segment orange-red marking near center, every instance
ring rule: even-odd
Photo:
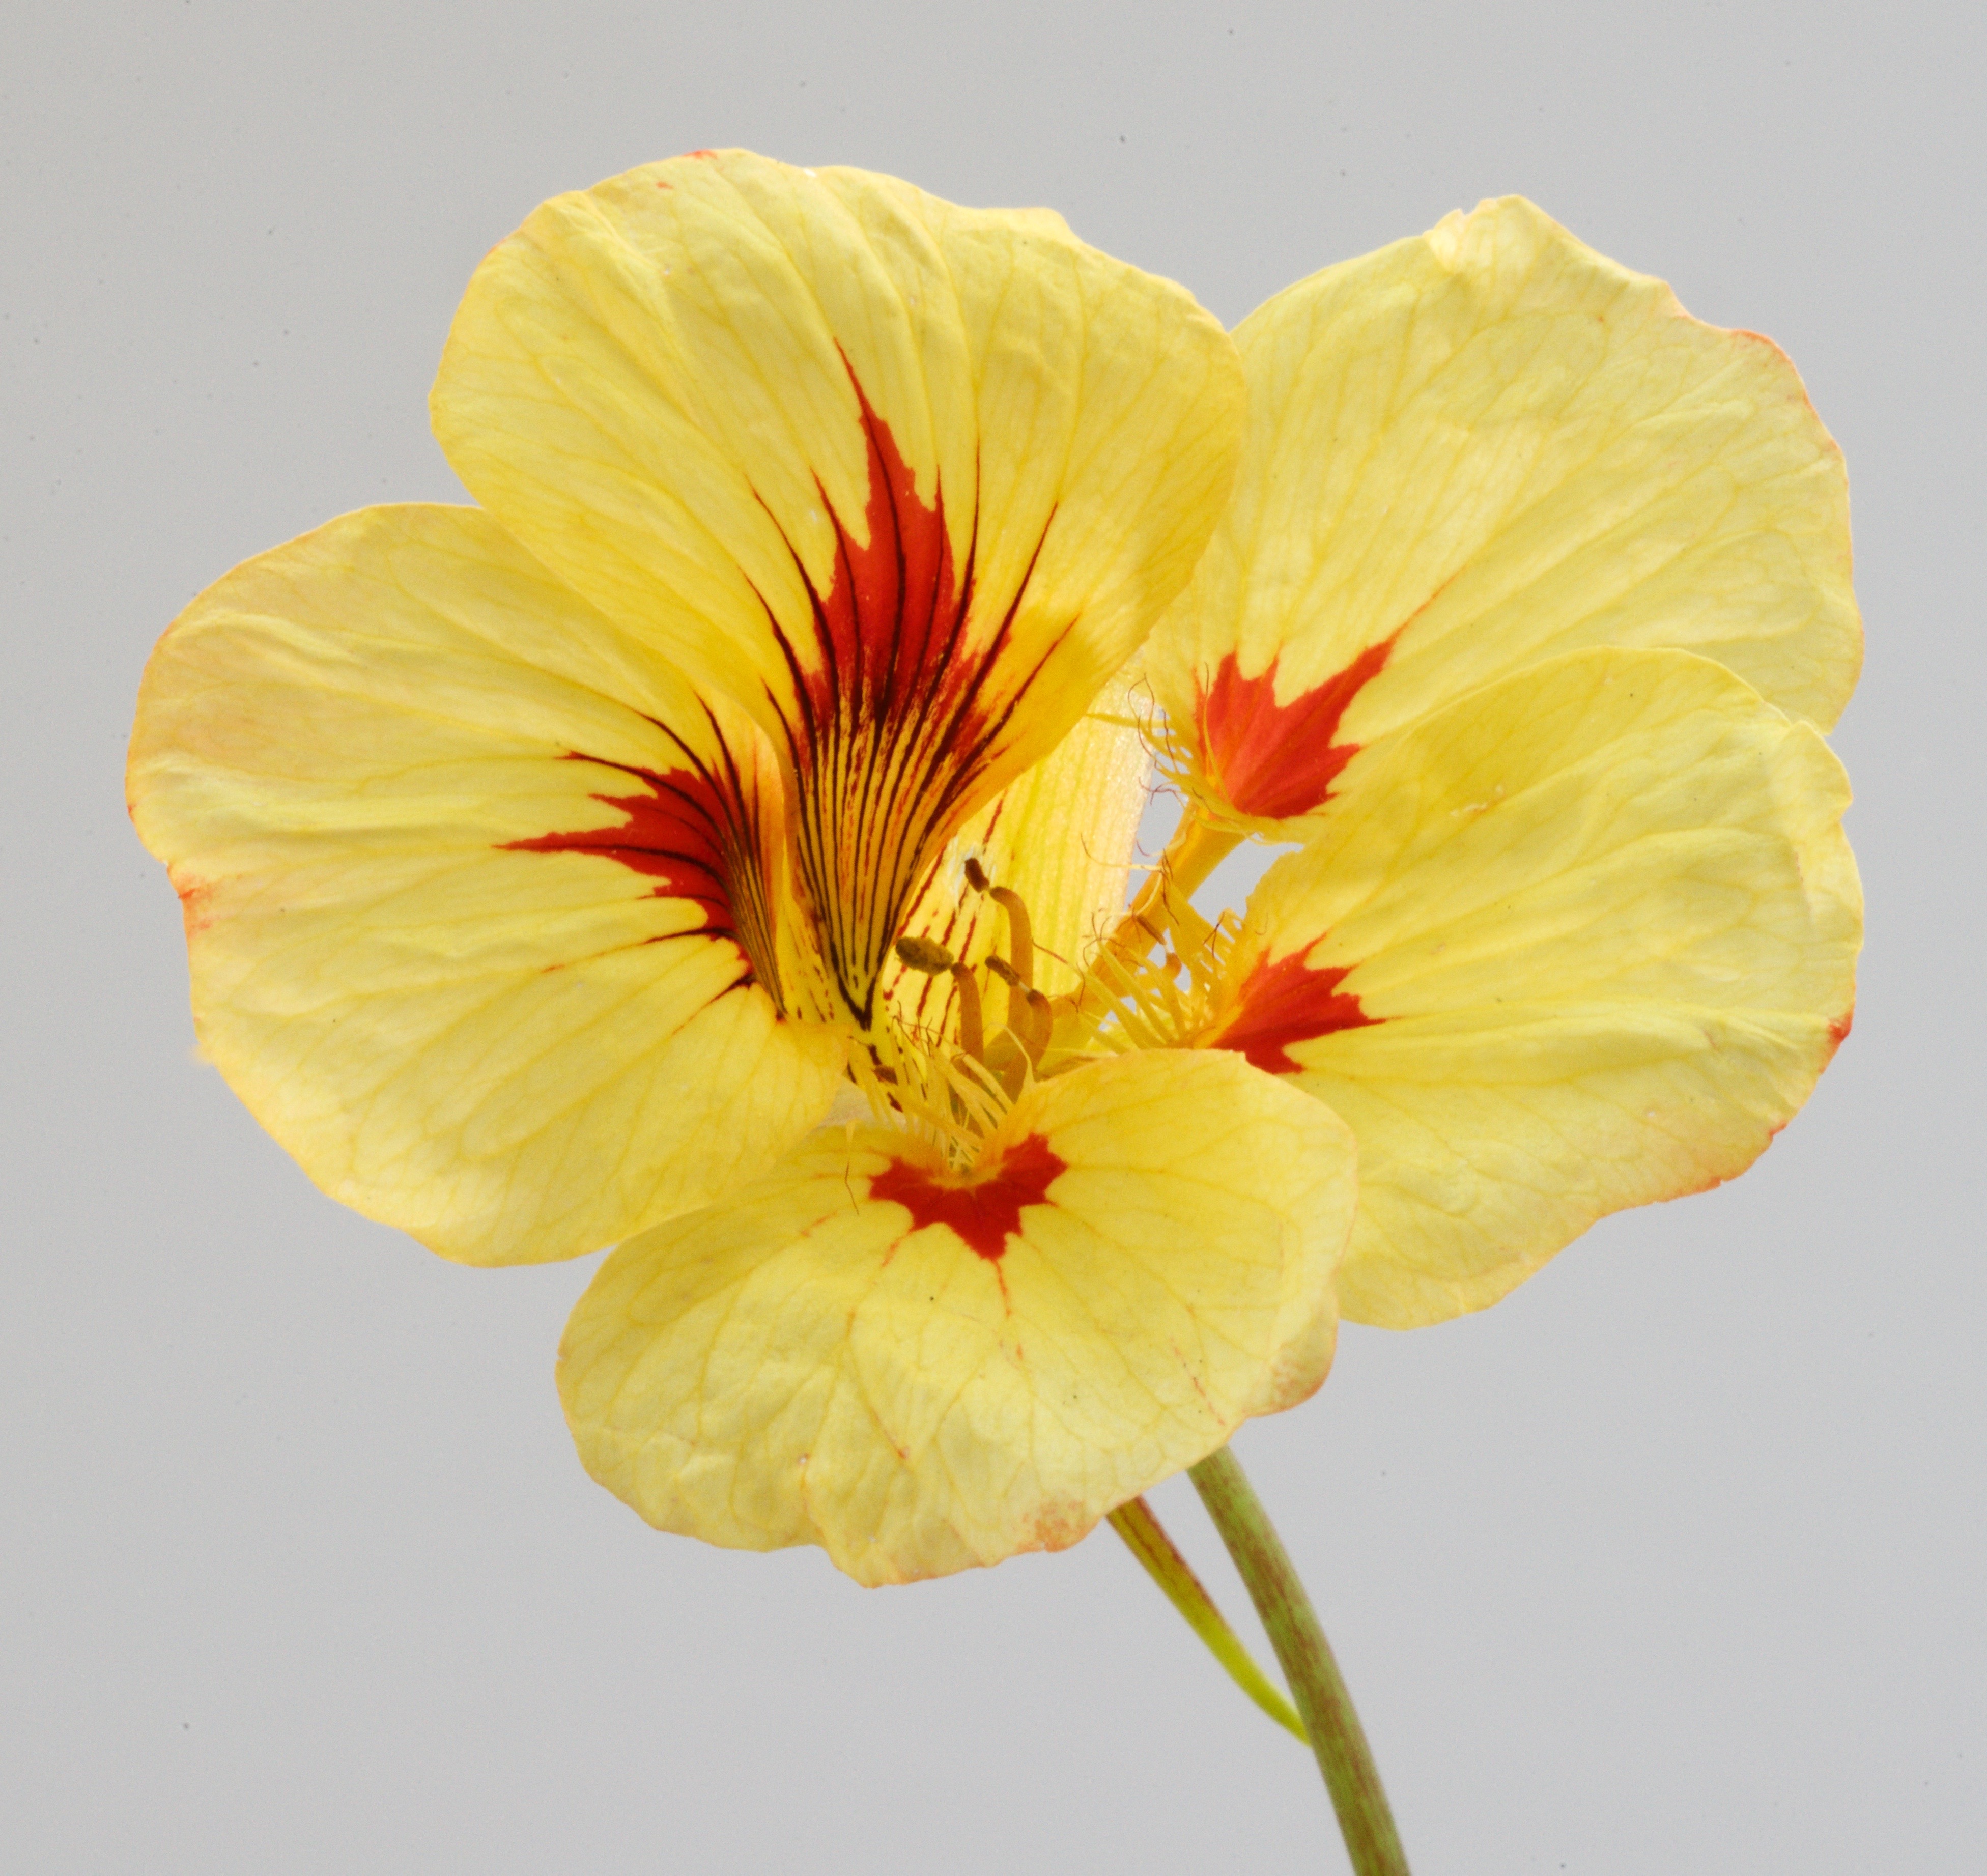
[[[1270,963],[1267,957],[1257,962],[1243,985],[1236,1012],[1210,1040],[1213,1045],[1242,1053],[1252,1065],[1274,1074],[1295,1074],[1303,1066],[1287,1053],[1290,1045],[1339,1031],[1372,1025],[1382,1020],[1366,1014],[1356,995],[1338,989],[1351,967],[1311,968],[1300,952]]]
[[[1048,1188],[1068,1166],[1040,1135],[1031,1135],[1007,1149],[991,1172],[964,1183],[944,1183],[925,1168],[894,1160],[870,1182],[870,1197],[902,1204],[910,1213],[914,1230],[943,1223],[983,1259],[996,1262],[1004,1253],[1008,1237],[1020,1235],[1020,1212],[1026,1206],[1046,1203]]]
[[[1395,640],[1391,636],[1368,647],[1339,673],[1283,705],[1276,703],[1277,660],[1255,678],[1242,678],[1235,653],[1228,653],[1198,701],[1198,734],[1203,768],[1232,806],[1244,814],[1280,820],[1307,812],[1324,803],[1338,774],[1358,752],[1359,744],[1334,741],[1342,717],[1359,691],[1386,666]]]
[[[690,901],[702,909],[704,931],[737,938],[737,920],[731,896],[727,838],[735,841],[738,811],[713,781],[688,769],[661,772],[602,762],[600,766],[619,769],[638,784],[636,793],[596,795],[592,798],[626,817],[619,824],[593,829],[555,832],[501,844],[509,851],[594,853],[658,881],[655,896]],[[576,754],[568,760],[596,761]]]

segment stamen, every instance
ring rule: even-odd
[[[1023,988],[1032,987],[1034,949],[1031,921],[1024,900],[1010,888],[994,886],[977,856],[967,855],[962,869],[967,883],[974,890],[993,898],[1008,914],[1010,936],[1009,952],[1014,977],[1001,973],[1007,981],[1017,981]]]
[[[1172,1041],[1155,1009],[1149,987],[1133,970],[1107,951],[1100,954],[1093,968],[1095,978],[1108,1002],[1110,1015],[1133,1047],[1143,1049],[1166,1048]]]
[[[997,956],[990,956],[985,960],[987,970],[1008,987],[1008,1027],[1033,1065],[1039,1065],[1053,1025],[1053,1011],[1048,997],[1023,981],[1013,967]]]
[[[992,886],[983,863],[968,855],[961,868],[967,885],[1000,904],[1008,919],[1008,957],[989,954],[984,967],[1007,989],[1006,1022],[1000,1031],[989,1037],[981,989],[974,972],[945,945],[928,937],[907,933],[895,940],[895,953],[907,970],[932,976],[950,976],[956,991],[957,1051],[948,1065],[934,1055],[932,1065],[952,1085],[944,1105],[955,1118],[963,1119],[974,1103],[963,1098],[963,1081],[1011,1103],[1041,1067],[1054,1038],[1057,1007],[1033,984],[1034,950],[1031,919],[1021,896],[1011,889]],[[1118,999],[1108,993],[1103,1000],[1108,1009]]]
[[[949,1163],[962,1170],[974,1163],[985,1137],[999,1126],[1011,1099],[991,1070],[965,1056],[930,1051],[900,1035],[885,1033],[851,1055],[850,1078],[869,1098],[877,1121],[886,1126],[902,1127],[940,1149]]]
[[[1031,1065],[1025,1049],[1010,1027],[996,1034],[989,1041],[986,1066],[994,1077],[1009,1102],[1018,1098],[1026,1083]]]
[[[1005,909],[1008,916],[1010,931],[1010,960],[1016,975],[1024,987],[1032,987],[1033,946],[1031,922],[1026,908],[1018,893],[1005,886],[992,887],[990,896]]]
[[[985,1061],[985,1044],[980,997],[976,978],[965,965],[956,963],[950,967],[950,973],[958,994],[960,1048],[963,1054],[977,1061]]]
[[[1025,1006],[1031,1020],[1031,1034],[1023,1040],[1032,1065],[1038,1067],[1051,1038],[1053,1026],[1053,1011],[1048,997],[1030,986],[1025,991]]]

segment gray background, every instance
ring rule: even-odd
[[[0,1324],[0,1863],[26,1871],[1117,1871],[1342,1867],[1308,1763],[1228,1689],[1107,1532],[1071,1552],[902,1592],[859,1591],[811,1552],[741,1557],[653,1534],[579,1472],[550,1382],[556,1334],[592,1263],[501,1274],[457,1270],[322,1199],[191,1054],[177,906],[126,825],[119,772],[137,678],[152,639],[191,596],[241,557],[368,501],[455,496],[423,402],[456,298],[478,257],[543,197],[656,157],[721,143],[889,170],[967,203],[1054,204],[1092,242],[1185,283],[1230,322],[1286,282],[1500,191],[1526,191],[1604,252],[1671,279],[1695,312],[1783,342],[1848,454],[1870,663],[1838,741],[1860,793],[1851,822],[1872,907],[1858,1027],[1812,1105],[1750,1176],[1719,1193],[1609,1222],[1493,1312],[1409,1336],[1353,1330],[1319,1399],[1238,1442],[1314,1587],[1374,1737],[1419,1872],[1965,1871],[1987,1864],[1980,1244],[1983,59],[1979,8],[1906,5],[1406,6],[238,4],[12,8],[0,33],[4,633],[7,1246]],[[1237,1606],[1179,1482],[1159,1504]]]

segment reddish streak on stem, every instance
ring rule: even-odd
[[[1049,1187],[1068,1166],[1040,1135],[1031,1135],[1007,1150],[991,1170],[977,1173],[964,1183],[946,1183],[927,1169],[894,1160],[869,1183],[871,1199],[899,1203],[909,1212],[913,1230],[946,1225],[982,1258],[993,1263],[1002,1257],[1009,1237],[1020,1235],[1020,1213],[1024,1206],[1044,1204]]]
[[[619,811],[626,818],[619,825],[536,837],[501,844],[510,851],[589,853],[615,861],[633,871],[658,880],[653,896],[690,902],[703,913],[700,930],[736,940],[738,924],[731,899],[724,837],[735,817],[724,794],[710,780],[688,769],[659,772],[609,764],[640,784],[639,792],[623,795],[595,794],[592,798]],[[577,754],[568,759],[592,760]]]
[[[1209,1038],[1213,1045],[1240,1052],[1253,1066],[1274,1074],[1297,1074],[1303,1066],[1287,1053],[1290,1045],[1339,1031],[1373,1025],[1383,1020],[1365,1013],[1357,996],[1337,989],[1351,967],[1311,968],[1300,952],[1270,963],[1266,957],[1257,962],[1242,987],[1239,1007],[1219,1033]]]
[[[1322,684],[1280,706],[1274,699],[1278,660],[1255,678],[1242,678],[1235,653],[1228,653],[1199,701],[1199,737],[1203,769],[1231,806],[1245,814],[1280,820],[1307,812],[1324,803],[1337,776],[1358,751],[1359,744],[1333,741],[1344,714],[1358,693],[1388,663],[1398,634],[1367,647],[1348,666]]]

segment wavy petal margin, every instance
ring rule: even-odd
[[[1168,1052],[1104,1061],[1031,1090],[990,1139],[972,1175],[950,1175],[901,1132],[825,1129],[775,1174],[713,1209],[648,1233],[612,1253],[575,1311],[562,1346],[558,1384],[582,1459],[593,1476],[659,1527],[747,1549],[819,1543],[839,1567],[865,1584],[906,1581],[1076,1542],[1112,1509],[1222,1445],[1244,1418],[1295,1405],[1322,1383],[1334,1345],[1332,1280],[1357,1196],[1351,1136],[1328,1111],[1226,1054]]]
[[[1359,1140],[1361,1211],[1339,1289],[1348,1318],[1398,1328],[1425,1324],[1487,1305],[1607,1212],[1699,1191],[1742,1172],[1803,1103],[1850,1026],[1863,902],[1840,820],[1850,796],[1840,768],[1815,731],[1773,708],[1720,665],[1682,653],[1603,650],[1570,653],[1493,685],[1368,748],[1349,766],[1314,842],[1273,866],[1252,899],[1232,963],[1231,1001],[1202,1039],[1289,1078],[1346,1119]]]
[[[170,870],[185,909],[196,1027],[205,1050],[259,1121],[329,1194],[467,1263],[534,1262],[584,1253],[704,1200],[793,1144],[827,1112],[844,1065],[842,1044],[825,1031],[783,1018],[771,990],[767,818],[779,814],[778,778],[747,720],[714,715],[656,655],[575,596],[476,509],[408,506],[362,510],[242,565],[194,600],[164,636],[146,671],[131,746],[127,786],[137,832]]]
[[[1677,647],[1722,662],[1782,709],[1829,727],[1853,690],[1861,662],[1843,461],[1784,354],[1757,334],[1716,329],[1688,316],[1666,285],[1611,263],[1515,197],[1449,217],[1434,230],[1300,282],[1253,313],[1236,332],[1250,386],[1251,416],[1235,497],[1189,588],[1153,637],[1146,658],[1162,703],[1192,751],[1207,795],[1231,812],[1298,838],[1358,747],[1542,657],[1587,646]]]
[[[1185,582],[1228,496],[1246,397],[1232,341],[1182,290],[1084,247],[1053,214],[960,210],[893,180],[847,169],[806,172],[732,150],[656,164],[545,204],[479,267],[457,315],[431,401],[437,437],[467,487],[531,551],[631,633],[756,715],[796,778],[798,866],[821,918],[835,991],[859,1025],[873,1020],[879,973],[931,862],[963,821],[1071,729]]]

